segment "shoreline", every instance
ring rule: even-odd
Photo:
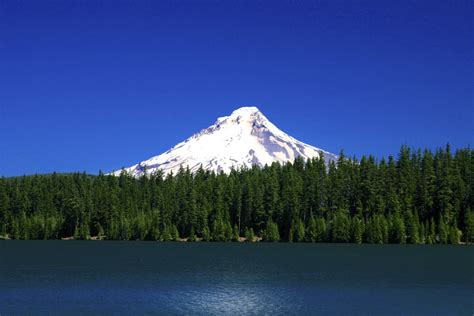
[[[0,235],[0,240],[10,240],[33,241],[53,241],[51,240],[60,241],[129,241],[133,242],[137,241],[146,242],[173,243],[266,243],[264,244],[271,243],[298,244],[325,244],[368,245],[408,245],[406,246],[426,245],[437,246],[435,245],[465,246],[469,246],[474,245],[474,243],[460,242],[457,244],[441,244],[437,243],[433,244],[423,243],[414,244],[406,243],[384,243],[380,244],[376,243],[354,243],[348,242],[344,243],[330,242],[300,242],[278,241],[269,242],[265,241],[260,237],[257,238],[253,241],[247,241],[245,237],[239,237],[239,241],[205,241],[201,238],[198,238],[194,241],[189,241],[188,238],[180,238],[176,240],[162,241],[164,240],[142,240],[138,239],[134,240],[121,240],[115,239],[99,238],[99,236],[92,236],[88,239],[77,239],[72,236],[68,237],[63,237],[59,239],[13,239],[8,236]]]

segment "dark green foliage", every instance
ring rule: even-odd
[[[278,225],[272,221],[270,220],[269,220],[266,225],[266,227],[263,236],[263,240],[266,241],[271,242],[275,242],[280,240],[279,230],[278,229]]]
[[[306,241],[311,242],[317,242],[319,234],[316,220],[315,219],[313,216],[311,216],[308,223],[307,227],[306,236]]]
[[[224,222],[220,219],[215,219],[212,226],[211,239],[214,241],[225,241],[227,240],[226,231],[226,226]]]
[[[349,242],[350,240],[350,221],[348,215],[342,212],[336,212],[332,220],[331,225],[331,241],[336,242]]]
[[[174,225],[172,225],[171,228],[171,238],[173,241],[177,241],[179,238],[179,233],[177,227]]]
[[[246,228],[244,236],[245,236],[245,240],[248,242],[254,242],[255,237],[254,234],[253,228],[248,229]]]
[[[211,239],[209,228],[206,225],[203,230],[202,239],[204,241],[210,241]]]
[[[239,241],[239,231],[237,225],[234,225],[232,232],[232,241],[236,241],[235,242]]]
[[[354,217],[352,220],[351,231],[351,242],[359,244],[363,242],[363,234],[364,230],[363,223],[361,219],[357,217]]]
[[[291,226],[289,234],[289,241],[292,242],[304,242],[305,240],[305,227],[303,222],[301,219],[297,219],[295,220],[294,220]]]
[[[80,239],[149,240],[172,241],[186,239],[190,241],[238,241],[241,234],[249,241],[263,240],[268,241],[382,243],[446,243],[474,242],[474,150],[461,149],[452,154],[449,145],[434,152],[409,149],[403,145],[397,159],[391,156],[378,162],[373,156],[364,157],[360,160],[346,158],[342,152],[338,161],[326,166],[323,158],[304,161],[300,158],[285,165],[274,163],[270,166],[232,171],[229,175],[207,172],[201,168],[194,174],[183,168],[175,175],[152,174],[136,179],[124,173],[117,177],[104,175],[90,176],[78,173],[25,176],[12,178],[0,178],[0,237],[19,239],[55,239],[69,237]]]
[[[439,241],[441,244],[447,244],[448,242],[449,227],[446,224],[443,218],[443,216],[442,215],[439,221],[438,227],[438,231]]]
[[[305,238],[305,227],[303,221],[299,220],[295,221],[297,222],[295,232],[295,241],[299,242],[303,242]]]
[[[408,243],[415,244],[416,244],[420,243],[419,232],[419,221],[416,215],[409,213],[407,216],[407,221],[406,219],[407,227],[407,239]]]
[[[381,217],[377,215],[369,219],[366,225],[366,242],[371,243],[381,244],[384,243],[384,236],[383,227],[381,221]]]
[[[429,244],[435,244],[436,242],[436,238],[435,225],[434,220],[435,219],[431,218],[429,224],[427,242]]]
[[[459,244],[460,239],[459,232],[458,228],[456,226],[452,226],[450,227],[449,236],[449,243],[452,244]]]
[[[194,228],[191,228],[191,231],[188,239],[187,240],[187,241],[192,242],[198,241],[197,240],[195,233]]]
[[[469,209],[466,211],[465,220],[465,224],[464,237],[466,242],[474,242],[474,212]]]
[[[168,224],[163,227],[160,240],[165,241],[177,241],[179,238],[179,233],[177,227],[174,225]]]

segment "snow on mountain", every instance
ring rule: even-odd
[[[141,176],[145,173],[151,173],[161,169],[165,175],[171,172],[175,175],[181,166],[188,167],[194,173],[201,165],[206,170],[228,173],[233,169],[238,169],[244,166],[248,167],[270,165],[273,161],[282,163],[291,162],[297,157],[301,156],[305,159],[316,157],[323,153],[326,162],[337,159],[335,155],[297,140],[283,132],[273,124],[255,107],[241,107],[228,116],[218,118],[216,122],[208,128],[204,129],[160,155],[156,156],[125,169],[124,170],[134,176]],[[118,176],[122,170],[110,173]]]

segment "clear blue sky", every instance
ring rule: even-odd
[[[93,173],[118,169],[159,154],[242,105],[256,105],[278,127],[302,141],[336,153],[343,149],[349,155],[373,154],[379,157],[397,153],[400,145],[435,148],[450,142],[454,148],[472,145],[474,136],[473,73],[473,5],[472,1],[219,1],[42,1],[0,0],[0,175],[9,176],[35,173],[81,171]]]

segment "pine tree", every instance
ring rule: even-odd
[[[213,222],[211,235],[213,241],[218,241],[223,242],[221,241],[226,241],[226,229],[225,225],[221,219],[217,219]]]
[[[429,226],[428,243],[431,244],[435,244],[436,242],[436,238],[435,223],[433,218],[431,218],[430,221]]]
[[[466,211],[465,218],[465,230],[463,235],[465,236],[465,241],[468,242],[474,242],[474,212],[469,209]]]
[[[441,244],[447,244],[448,242],[448,227],[447,227],[443,218],[442,216],[439,221],[438,227],[438,231],[439,241]]]
[[[422,242],[422,244],[426,243],[425,234],[425,227],[423,223],[421,223],[419,232],[419,236],[418,238],[421,244]]]
[[[407,222],[406,220],[407,226],[407,237],[408,243],[412,244],[416,244],[420,243],[419,236],[419,224],[416,216],[410,213],[407,216]]]
[[[300,219],[299,221],[298,219],[295,233],[295,237],[296,241],[300,242],[304,242],[305,240],[305,228],[304,224]]]
[[[4,178],[0,178],[0,236],[7,236],[8,234],[8,221],[9,223],[11,217],[10,210],[10,200],[8,195],[6,186]]]
[[[99,224],[98,232],[98,236],[97,236],[99,240],[102,240],[104,237],[104,231],[103,227]]]
[[[237,224],[235,224],[233,228],[232,235],[232,241],[238,242],[240,238],[239,237],[239,232]]]
[[[245,234],[244,233],[245,237],[245,238],[247,242],[254,242],[255,239],[254,234],[253,228],[247,229],[246,227]]]
[[[459,244],[460,239],[459,236],[459,231],[457,227],[457,226],[453,225],[455,226],[450,226],[449,231],[449,243],[452,244]]]
[[[312,216],[311,216],[308,222],[306,234],[306,241],[311,242],[317,242],[319,233],[318,234],[317,224],[315,218]]]
[[[84,224],[81,224],[79,231],[79,239],[85,240],[89,240],[90,238],[90,231],[88,225]]]
[[[326,242],[328,238],[327,239],[328,234],[327,231],[327,227],[325,219],[322,217],[316,221],[317,225],[318,237],[318,242]]]
[[[382,233],[382,239],[384,244],[389,243],[389,229],[387,220],[383,216],[379,216],[379,220]]]
[[[391,220],[390,236],[389,240],[393,243],[400,243],[402,244],[406,242],[406,230],[405,225],[403,219],[397,213]]]
[[[293,223],[290,227],[290,229],[288,235],[288,242],[292,243],[293,242],[295,241],[295,227]]]
[[[192,227],[190,232],[189,237],[187,241],[192,242],[198,241],[197,240],[195,232],[194,227]]]
[[[334,217],[332,222],[331,229],[331,237],[332,241],[337,242],[348,242],[350,238],[350,223],[346,215],[341,212],[337,212]]]
[[[368,243],[381,244],[383,243],[383,233],[378,216],[377,216],[370,218],[366,226],[366,235],[367,241]]]
[[[279,241],[280,237],[278,228],[277,224],[270,220],[268,221],[267,222],[266,227],[263,236],[263,240],[266,241],[271,242],[275,242]]]
[[[178,241],[180,236],[179,235],[178,229],[177,229],[176,225],[172,225],[170,229],[170,234],[172,242],[173,241]]]
[[[297,220],[294,220],[291,226],[289,236],[289,241],[291,242],[295,241],[296,242],[304,242],[305,240],[305,228],[303,222],[299,219],[295,219]]]
[[[351,233],[351,241],[354,243],[361,244],[363,241],[363,227],[362,222],[359,218],[355,217],[354,217],[352,221],[352,223],[351,228],[352,226]]]
[[[173,239],[169,225],[165,225],[163,229],[162,230],[160,240],[163,241],[172,241]]]
[[[429,150],[425,150],[422,158],[421,159],[421,178],[418,182],[416,197],[418,209],[420,210],[420,214],[422,218],[427,218],[434,215],[434,204],[433,197],[434,199],[436,185],[435,180],[436,180],[435,175],[433,155]]]
[[[211,236],[210,231],[208,226],[206,226],[208,225],[204,226],[202,236],[203,241],[209,241],[211,240]]]
[[[231,241],[233,236],[233,230],[231,225],[229,221],[226,221],[225,226],[225,241]]]

